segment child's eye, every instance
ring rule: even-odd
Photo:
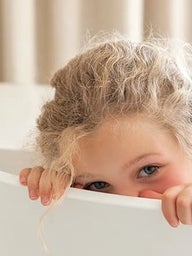
[[[101,181],[97,181],[90,183],[84,186],[84,189],[88,190],[95,191],[105,192],[106,188],[108,188],[110,186],[107,182]]]
[[[146,166],[141,169],[140,170],[138,176],[140,178],[147,177],[153,175],[159,168],[158,166],[148,165],[150,166]]]

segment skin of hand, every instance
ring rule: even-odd
[[[46,206],[50,204],[53,199],[60,198],[64,193],[66,185],[66,177],[63,176],[57,177],[59,175],[56,172],[50,175],[50,172],[39,166],[32,168],[26,168],[20,171],[19,177],[20,183],[28,188],[28,193],[31,200],[36,200],[40,198],[42,205]],[[59,189],[60,190],[56,191],[53,189],[53,181],[57,178],[59,178]]]
[[[139,196],[140,197],[144,198],[159,199],[162,201],[162,211],[168,223],[173,227],[177,227],[180,222],[184,224],[192,224],[192,184],[181,184],[183,185],[174,186],[169,188],[162,194],[156,192],[152,190],[142,190]],[[41,203],[45,206],[49,205],[54,198],[55,200],[55,192],[52,188],[52,182],[56,177],[57,173],[51,176],[49,174],[48,170],[46,170],[41,167],[36,167],[32,168],[26,168],[21,171],[19,177],[21,184],[27,186],[30,199],[34,200],[41,199]],[[61,178],[60,182],[59,193],[58,197],[60,197],[64,194],[64,190],[66,180]]]
[[[192,224],[192,184],[182,184],[175,186],[171,187],[168,189],[162,194],[156,192],[151,190],[142,191],[140,195],[140,197],[146,198],[161,199],[162,201],[162,211],[164,215],[164,216],[168,222],[172,227],[177,227],[180,221],[183,224],[188,224],[188,225]]]

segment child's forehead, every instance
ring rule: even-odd
[[[90,133],[86,136],[79,140],[79,145],[87,145],[91,143],[91,144],[95,141],[98,143],[103,141],[103,139],[110,138],[114,140],[114,142],[116,138],[117,142],[118,143],[119,138],[124,138],[126,134],[133,134],[133,135],[143,133],[149,134],[149,133],[153,134],[158,133],[168,133],[166,132],[171,133],[164,127],[159,125],[159,123],[154,120],[153,120],[146,115],[142,114],[130,114],[132,115],[111,117],[106,119]]]
[[[82,171],[93,169],[97,170],[97,168],[103,170],[104,166],[110,171],[109,165],[113,162],[114,167],[118,161],[122,161],[121,165],[124,165],[128,158],[131,160],[140,158],[147,155],[159,155],[166,151],[170,153],[171,152],[176,152],[178,149],[178,143],[175,138],[168,130],[160,128],[159,124],[143,118],[132,118],[126,117],[113,120],[108,120],[93,133],[86,137],[83,137],[79,144],[79,150],[75,156],[73,157],[75,169]]]

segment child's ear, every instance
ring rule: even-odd
[[[146,198],[157,199],[161,199],[162,198],[162,194],[152,190],[144,190],[139,193],[139,197]]]

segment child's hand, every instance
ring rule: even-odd
[[[48,205],[51,203],[52,199],[59,198],[63,195],[66,187],[66,176],[60,176],[59,179],[59,189],[57,195],[53,188],[53,183],[56,179],[58,174],[56,172],[50,175],[49,171],[44,169],[41,167],[36,167],[32,168],[26,168],[22,170],[21,171],[19,175],[20,183],[28,187],[28,191],[30,199],[35,200],[37,200],[40,196],[42,205]]]
[[[184,224],[192,224],[192,184],[184,184],[176,186],[167,189],[165,192],[162,196],[162,210],[165,217],[170,224],[170,225],[174,227],[178,226],[179,222],[179,221]]]
[[[175,186],[168,189],[162,194],[157,193],[151,190],[143,191],[140,196],[142,197],[151,198],[161,199],[162,201],[162,210],[165,217],[168,222],[171,226],[176,227],[178,226],[180,222],[184,224],[192,224],[192,184],[184,184],[176,186]]]
[[[184,224],[192,224],[192,184],[184,184],[175,186],[168,189],[162,194],[156,192],[151,190],[145,190],[140,193],[140,197],[148,198],[161,199],[162,201],[162,210],[165,217],[168,222],[171,226],[176,227],[179,225],[179,221]],[[19,176],[21,184],[28,186],[29,196],[33,201],[40,197],[42,205],[49,205],[55,197],[55,192],[53,188],[53,183],[58,175],[56,172],[50,175],[48,170],[46,170],[41,167],[37,167],[33,168],[26,168],[21,171]],[[59,176],[59,196],[57,193],[57,197],[61,197],[64,193],[66,186],[66,176]]]

